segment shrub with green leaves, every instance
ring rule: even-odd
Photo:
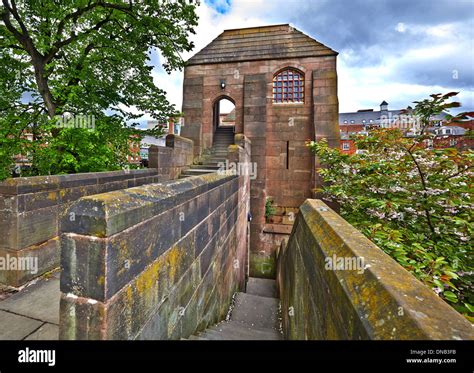
[[[268,218],[276,213],[276,208],[275,208],[273,199],[267,197],[265,203],[265,216],[268,220]]]
[[[348,155],[328,146],[327,140],[307,144],[314,152],[323,166],[319,171],[325,183],[320,191],[323,199],[336,202],[340,205],[341,215],[405,268],[470,320],[474,322],[474,305],[473,198],[474,152],[470,150],[461,152],[453,148],[429,150],[422,146],[422,141],[430,136],[425,133],[431,116],[457,104],[444,102],[453,94],[443,95],[431,95],[432,99],[418,102],[415,111],[422,124],[420,134],[414,138],[405,138],[399,129],[378,129],[369,131],[368,135],[359,135],[354,137],[357,148],[365,150],[359,154]]]

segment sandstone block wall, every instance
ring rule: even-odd
[[[441,339],[445,340],[474,339],[474,330],[469,322],[369,240],[321,201],[308,199],[301,207],[288,243],[279,253],[278,266],[278,282],[282,308],[283,327],[286,338],[294,340],[317,339],[325,340],[390,339]],[[327,258],[343,258],[346,264],[334,270],[327,266]],[[350,266],[354,261],[344,259],[363,258],[363,271],[358,267]]]
[[[249,191],[249,177],[226,174],[208,174],[184,179],[123,190],[82,198],[69,208],[68,213],[75,216],[74,222],[65,218],[61,238],[62,260],[60,318],[60,339],[177,339],[184,338],[221,320],[226,316],[233,293],[244,288],[246,275],[247,233],[247,222]],[[249,149],[245,147],[233,146],[230,150],[230,160],[243,161]]]
[[[166,135],[166,147],[156,146],[151,146],[149,149],[149,167],[157,169],[159,174],[166,177],[170,180],[177,179],[182,171],[193,164],[194,157],[193,150],[193,141],[187,138],[172,134]]]
[[[143,170],[135,170],[64,175],[15,178],[0,182],[0,257],[8,261],[12,260],[17,262],[22,260],[37,259],[38,270],[35,274],[28,270],[0,270],[0,282],[7,285],[17,287],[42,274],[59,266],[59,246],[58,233],[60,229],[60,217],[70,205],[81,197],[166,180],[166,177],[159,176],[156,169],[147,169]]]

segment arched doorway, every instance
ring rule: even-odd
[[[235,112],[235,103],[230,97],[226,96],[221,96],[214,102],[213,109],[213,131],[215,132],[217,129],[222,128],[230,129],[234,130],[235,126],[236,113]]]

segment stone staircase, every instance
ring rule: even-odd
[[[233,127],[219,127],[214,134],[214,143],[210,151],[209,156],[204,158],[200,164],[193,165],[188,169],[181,173],[180,178],[184,178],[216,172],[219,170],[219,163],[227,161],[228,155],[228,146],[234,143],[234,136]]]
[[[229,319],[211,327],[196,335],[191,336],[188,340],[282,340],[282,335],[279,330],[279,301],[276,297],[275,281],[273,280],[250,278],[247,285],[247,293],[236,293],[233,304],[230,309],[228,318]]]

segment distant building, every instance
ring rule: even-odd
[[[405,109],[388,110],[388,102],[384,101],[380,104],[380,111],[375,111],[372,109],[365,109],[355,112],[339,113],[339,122],[340,128],[349,125],[363,125],[365,129],[374,128],[399,128],[406,131],[419,130],[417,122],[412,114],[413,107],[409,106]],[[447,113],[443,113],[431,118],[431,125],[441,125],[446,123]]]
[[[432,139],[425,140],[425,146],[428,148],[433,148],[437,149],[446,148],[456,148],[460,150],[473,149],[474,147],[474,139],[472,139],[468,132],[472,131],[472,127],[467,129],[461,126],[456,123],[458,122],[439,127],[431,127],[427,129],[427,132],[434,135]]]
[[[339,113],[339,123],[341,140],[340,145],[341,151],[347,154],[353,154],[358,152],[354,142],[351,138],[352,135],[361,134],[367,134],[371,129],[380,128],[397,128],[401,130],[405,136],[409,137],[418,135],[421,129],[419,123],[413,115],[413,110],[410,105],[405,109],[389,110],[387,101],[383,101],[380,105],[380,110],[376,111],[372,109],[363,109],[356,112]],[[461,149],[472,148],[472,142],[467,135],[467,131],[472,129],[472,120],[459,123],[448,123],[447,113],[442,113],[431,118],[430,123],[430,127],[425,129],[429,133],[435,135],[432,141],[426,141],[426,146],[435,148],[454,147]]]
[[[157,137],[147,135],[142,138],[140,145],[138,150],[134,149],[135,155],[138,151],[140,161],[148,159],[148,148],[153,145],[160,146],[166,146],[166,142],[165,140],[167,135],[170,134],[180,135],[183,124],[182,117],[178,120],[171,119],[165,124],[160,123],[156,120],[151,120],[147,121],[147,129],[154,129],[157,125],[161,126],[164,132],[163,136]]]

